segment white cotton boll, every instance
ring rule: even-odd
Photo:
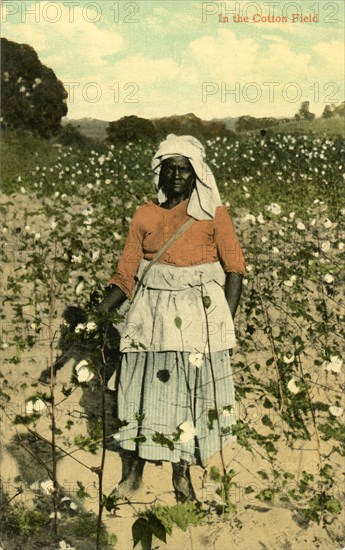
[[[53,481],[49,479],[50,480],[48,480],[41,482],[40,487],[43,493],[47,494],[48,495],[52,494],[55,490]]]
[[[82,281],[78,283],[75,289],[75,294],[78,296],[80,296],[82,293],[84,289],[84,285],[85,287],[84,281]]]
[[[53,511],[49,516],[50,519],[54,519],[55,515]],[[57,519],[61,519],[61,514],[62,513],[58,512],[56,514]]]
[[[42,412],[46,407],[46,406],[43,400],[39,399],[31,399],[26,402],[25,408],[26,414],[30,414]]]
[[[268,238],[264,236],[261,238],[261,242],[264,243],[266,243],[268,240]]]
[[[107,178],[106,180],[105,178],[105,184],[107,185],[111,184],[111,179]]]
[[[323,252],[327,252],[331,249],[331,245],[330,241],[326,241],[321,244],[321,249]]]
[[[78,263],[78,264],[82,263],[82,256],[80,255],[72,255],[71,262],[74,263]]]
[[[293,362],[295,360],[295,356],[294,354],[290,355],[292,356],[286,355],[283,356],[283,361],[285,364],[289,364]]]
[[[75,512],[78,508],[78,507],[76,503],[75,502],[71,502],[70,505],[70,509],[74,510]]]
[[[345,246],[345,244],[342,242],[341,241],[338,245],[338,249],[341,251],[344,250]]]
[[[86,360],[82,360],[75,366],[75,370],[77,378],[79,383],[88,382],[94,378],[94,374],[88,367],[88,363]]]
[[[293,378],[288,382],[287,387],[291,393],[296,394],[300,391],[300,389],[296,384],[296,382],[294,378]]]
[[[261,224],[264,224],[265,222],[265,220],[261,212],[257,217],[257,219],[256,217],[257,221]]]
[[[22,186],[20,189],[20,190],[22,194],[26,194],[26,189]]]
[[[251,194],[250,196],[250,193],[245,193],[245,198],[250,198]]]
[[[57,227],[58,223],[57,225],[57,222],[53,219],[50,224],[51,229],[54,231]]]
[[[243,218],[244,223],[245,221],[249,221],[253,223],[254,224],[256,223],[256,219],[255,216],[249,213],[247,213]]]
[[[315,218],[310,221],[310,226],[314,226],[316,223],[316,219]]]
[[[193,425],[192,425],[186,421],[179,426],[179,428],[183,431],[180,435],[180,441],[183,445],[187,443],[193,439],[197,433],[197,432]]]
[[[324,362],[323,365],[324,370],[335,373],[340,373],[341,370],[343,365],[343,360],[338,356],[331,356],[330,361],[328,362]]]
[[[198,368],[199,368],[202,366],[204,359],[204,357],[202,353],[191,353],[189,356],[189,363],[190,363]]]
[[[279,215],[281,212],[282,211],[281,206],[276,203],[272,203],[266,207],[266,210],[270,212],[275,215]]]
[[[289,213],[289,217],[292,221],[293,220],[295,216],[295,212],[291,212]]]
[[[298,222],[297,227],[297,229],[301,230],[305,230],[306,229],[305,225],[301,222]]]
[[[331,405],[329,408],[329,411],[333,416],[338,417],[342,416],[343,412],[343,411],[342,407],[339,407],[335,405]]]
[[[333,225],[333,223],[327,218],[324,222],[323,224],[326,229],[328,229],[332,227]]]
[[[91,258],[93,262],[94,262],[98,260],[100,255],[100,251],[99,250],[95,250],[97,251],[92,252],[92,256]]]
[[[96,330],[97,326],[95,322],[91,321],[86,324],[86,328],[85,326],[87,332],[91,332],[95,330]]]
[[[272,253],[275,254],[279,254],[280,251],[279,250],[277,247],[273,247],[272,249]]]
[[[122,238],[121,235],[116,232],[113,233],[113,234],[116,241],[122,240],[120,239]]]
[[[334,281],[334,279],[332,275],[328,273],[328,274],[325,275],[323,279],[325,283],[330,284],[332,284]]]
[[[86,329],[86,324],[82,323],[78,323],[76,327],[75,328],[75,333],[77,333],[77,334],[81,332]],[[87,362],[86,363],[87,365]]]
[[[293,285],[293,280],[292,282],[290,278],[289,280],[284,281],[284,283],[283,283],[286,287],[291,288]]]

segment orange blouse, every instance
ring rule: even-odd
[[[157,262],[182,267],[220,261],[225,272],[245,273],[245,260],[232,221],[225,206],[219,206],[216,211],[215,220],[196,220],[193,225],[174,242],[160,258]],[[116,274],[109,280],[109,284],[116,284],[130,299],[135,283],[135,275],[142,259],[151,260],[169,239],[189,218],[187,213],[188,199],[170,209],[165,209],[151,201],[139,207],[133,216],[127,239],[119,261]]]

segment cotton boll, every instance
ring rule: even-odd
[[[292,378],[289,382],[288,381],[287,387],[291,393],[296,394],[300,391],[300,389],[296,384],[295,379]]]
[[[332,275],[328,273],[328,274],[325,275],[323,279],[325,283],[330,284],[332,284],[334,281],[334,279]]]
[[[343,410],[342,408],[335,405],[331,405],[329,408],[329,411],[333,416],[338,417],[342,416],[343,412]]]
[[[192,440],[197,433],[197,432],[193,425],[192,425],[186,421],[185,421],[178,427],[182,430],[182,434],[180,436],[180,443],[185,444]]]
[[[191,353],[189,356],[189,363],[197,367],[198,368],[200,368],[203,363],[204,359],[204,357],[202,353]]]

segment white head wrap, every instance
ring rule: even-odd
[[[166,139],[160,143],[159,148],[152,160],[152,168],[155,175],[154,180],[156,188],[158,192],[158,200],[160,204],[165,201],[166,197],[163,191],[159,187],[159,178],[162,161],[168,158],[179,155],[186,157],[192,165],[196,175],[196,185],[190,197],[187,212],[192,217],[198,220],[205,220],[214,219],[216,208],[222,204],[216,182],[211,170],[204,160],[205,156],[205,151],[203,145],[195,138],[191,136],[177,136],[173,134],[169,134]]]

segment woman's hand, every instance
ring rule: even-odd
[[[119,287],[115,285],[111,285],[111,287],[109,288],[105,297],[100,303],[97,308],[97,313],[105,313],[117,308],[127,299],[126,295]]]
[[[241,296],[242,288],[243,275],[239,273],[235,273],[229,272],[231,273],[226,273],[225,289],[225,294],[230,310],[231,314],[234,319],[239,302]]]

